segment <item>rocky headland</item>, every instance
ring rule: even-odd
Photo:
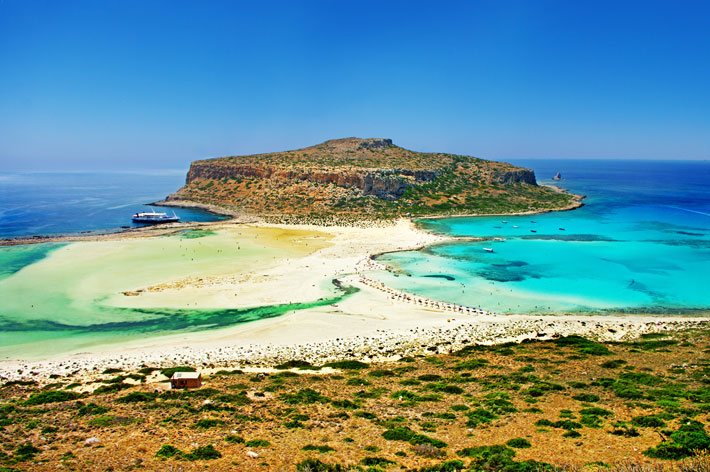
[[[344,138],[297,150],[255,155],[224,157],[193,162],[188,173],[185,186],[160,203],[171,205],[208,205],[233,212],[273,218],[295,217],[322,218],[332,216],[374,219],[416,216],[533,212],[573,208],[581,205],[575,196],[538,185],[533,171],[508,164],[455,154],[414,152],[394,145],[390,139],[372,138],[368,139]]]

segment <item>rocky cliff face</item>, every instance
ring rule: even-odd
[[[497,171],[489,182],[501,184],[507,184],[522,183],[530,185],[537,185],[536,178],[533,170],[526,169],[518,169],[514,170]]]
[[[187,176],[186,182],[187,186],[197,181],[248,178],[268,179],[285,185],[289,185],[301,181],[307,181],[326,185],[331,184],[341,187],[357,189],[361,191],[363,195],[373,195],[381,199],[392,200],[401,197],[409,186],[430,182],[436,179],[441,173],[434,171],[399,169],[348,169],[344,170],[311,168],[287,168],[272,166],[263,166],[247,164],[236,164],[215,166],[209,161],[199,161],[192,164]]]

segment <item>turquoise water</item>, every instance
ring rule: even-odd
[[[688,313],[710,309],[710,162],[580,161],[531,161],[518,163],[535,169],[539,182],[550,183],[549,177],[560,171],[565,179],[558,183],[573,192],[588,195],[584,207],[573,211],[530,216],[458,218],[419,221],[426,230],[448,235],[484,237],[491,240],[440,245],[420,250],[383,255],[379,260],[397,267],[399,274],[381,273],[378,278],[394,287],[424,296],[500,312],[556,313],[602,311],[621,312]],[[493,241],[493,237],[504,238],[505,242]]]
[[[25,245],[0,248],[0,359],[38,359],[69,352],[77,352],[111,344],[130,342],[161,336],[224,328],[247,322],[279,316],[290,311],[307,309],[337,303],[355,291],[351,288],[324,284],[322,298],[313,301],[243,308],[182,308],[187,302],[193,306],[196,299],[173,300],[173,295],[161,299],[178,305],[141,308],[121,306],[121,303],[134,301],[121,295],[122,291],[151,285],[154,281],[179,280],[198,274],[202,276],[226,274],[259,266],[263,261],[284,254],[284,244],[295,254],[306,249],[298,247],[299,234],[288,236],[296,241],[267,244],[268,234],[242,229],[228,233],[199,230],[179,233],[173,236],[118,242]]]

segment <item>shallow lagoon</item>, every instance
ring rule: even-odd
[[[62,352],[75,351],[102,344],[130,341],[143,337],[225,327],[244,322],[277,316],[291,310],[332,303],[344,294],[331,289],[322,300],[278,305],[239,307],[238,297],[226,298],[224,286],[193,291],[144,292],[139,296],[126,296],[122,292],[145,289],[150,286],[197,278],[207,279],[259,270],[288,257],[300,257],[328,243],[321,233],[265,228],[240,227],[213,232],[194,231],[154,238],[63,244],[42,244],[0,248],[0,358],[37,358]]]
[[[550,176],[560,170],[566,178],[559,184],[573,192],[587,195],[585,206],[574,211],[511,217],[452,218],[420,221],[422,228],[442,234],[491,238],[487,241],[455,243],[384,255],[379,260],[395,267],[400,273],[378,275],[381,280],[394,287],[424,296],[500,312],[557,313],[599,311],[662,312],[688,312],[710,309],[710,162],[528,161],[519,163],[536,169],[537,175]],[[503,238],[505,242],[493,241],[494,237]],[[492,254],[483,247],[495,249]]]

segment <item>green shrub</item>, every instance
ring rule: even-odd
[[[407,427],[399,427],[392,429],[390,429],[382,433],[383,438],[392,441],[403,441],[408,442],[413,445],[424,444],[428,444],[437,448],[443,448],[447,446],[444,442],[427,436],[422,434],[416,433]]]
[[[80,406],[78,412],[78,416],[95,415],[99,415],[108,412],[110,408],[100,405],[93,403],[88,403],[90,404]]]
[[[34,446],[29,442],[27,442],[15,448],[15,461],[21,462],[33,459],[36,454],[42,452],[40,449]]]
[[[641,372],[627,372],[619,375],[619,379],[627,382],[633,384],[649,386],[655,386],[664,382],[663,378],[659,377],[659,376]]]
[[[222,420],[218,419],[201,419],[196,422],[195,427],[203,429],[207,429],[225,424],[226,423]]]
[[[268,447],[271,445],[268,441],[260,439],[254,439],[246,442],[245,445],[248,447]]]
[[[632,437],[637,437],[641,435],[634,427],[630,428],[627,426],[623,425],[609,432],[617,436]]]
[[[359,408],[360,406],[359,404],[347,399],[343,399],[341,400],[333,400],[331,403],[334,407],[354,410]]]
[[[451,385],[443,383],[439,383],[431,386],[432,391],[441,392],[449,394],[462,394],[465,392],[462,388],[455,385]]]
[[[518,411],[510,401],[510,395],[503,392],[493,392],[488,394],[487,394],[483,402],[485,406],[493,412],[498,414],[514,413]]]
[[[335,369],[348,370],[359,370],[368,368],[370,365],[356,360],[342,360],[340,361],[336,361],[325,364],[326,367],[330,367]]]
[[[557,421],[552,424],[553,427],[562,429],[571,430],[578,429],[582,428],[582,425],[578,422],[566,419],[567,420],[561,420]]]
[[[333,451],[335,451],[335,449],[327,445],[314,445],[310,444],[303,447],[302,448],[303,451],[317,451],[320,453],[325,453]]]
[[[522,438],[513,438],[506,442],[506,445],[512,448],[529,448],[531,447],[531,443],[526,439]]]
[[[123,390],[133,387],[133,385],[126,383],[111,383],[113,384],[104,385],[99,387],[92,392],[96,395],[116,392]]]
[[[442,377],[440,375],[432,374],[425,374],[427,375],[423,375],[417,376],[418,380],[427,382],[436,381],[442,380]]]
[[[515,455],[515,451],[503,445],[495,445],[493,446],[480,446],[467,448],[457,451],[457,454],[462,457],[469,457],[479,459],[487,459],[494,456],[503,456],[511,458]]]
[[[577,335],[571,335],[556,339],[552,342],[558,346],[567,346],[575,348],[581,353],[591,355],[607,355],[612,353],[605,346]]]
[[[600,365],[602,368],[609,369],[615,369],[627,364],[627,361],[619,359],[615,359],[617,360],[610,360],[605,362]]]
[[[169,444],[163,444],[160,449],[155,453],[156,457],[170,458],[173,457],[178,456],[178,457],[183,455],[182,451],[173,446]]]
[[[578,401],[591,403],[600,401],[600,397],[594,394],[586,393],[582,393],[580,394],[575,395],[571,398]]]
[[[296,368],[302,369],[306,370],[317,369],[317,367],[315,367],[310,363],[306,361],[300,360],[291,360],[278,365],[274,368],[282,370]]]
[[[190,461],[205,460],[209,460],[221,458],[222,454],[213,447],[214,446],[210,444],[206,446],[201,446],[196,448],[192,451],[184,455],[185,458]]]
[[[465,414],[468,419],[467,426],[471,427],[475,427],[483,423],[490,423],[493,419],[497,419],[499,416],[494,413],[483,408],[477,408],[477,409],[470,411]]]
[[[580,410],[580,414],[584,416],[585,415],[600,416],[604,417],[613,416],[613,413],[610,411],[602,408],[594,407],[590,407],[592,408],[587,408]]]
[[[598,416],[594,415],[582,415],[580,421],[581,424],[587,427],[592,428],[598,428],[602,426],[603,422]]]
[[[36,393],[32,395],[26,400],[24,402],[25,405],[37,405],[42,404],[62,402],[74,400],[80,396],[79,393],[71,391],[61,391],[50,390],[42,392]]]
[[[662,459],[673,459],[675,460],[694,455],[696,452],[707,451],[710,447],[710,437],[706,432],[703,424],[694,420],[684,420],[679,428],[670,435],[670,440],[663,441],[655,448],[651,448],[644,453],[650,457]]]
[[[670,339],[662,339],[658,340],[644,341],[639,341],[632,343],[632,346],[642,350],[654,350],[678,344],[678,341]]]
[[[616,382],[612,388],[615,395],[621,398],[632,399],[639,399],[644,397],[643,393],[639,389],[634,386],[624,382]]]
[[[645,416],[639,416],[632,418],[631,423],[636,426],[642,427],[657,428],[665,426],[666,422],[657,415],[649,415]]]
[[[245,442],[244,438],[240,436],[232,434],[225,436],[225,441],[229,443],[237,444],[241,444]]]

